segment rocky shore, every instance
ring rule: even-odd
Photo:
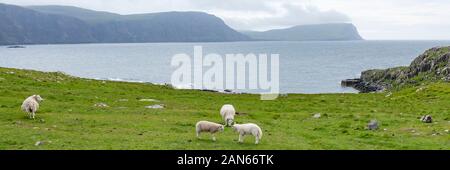
[[[450,47],[436,47],[428,50],[414,60],[409,66],[403,67],[398,67],[386,69],[378,69],[363,71],[360,78],[343,80],[341,86],[352,87],[363,93],[376,92],[409,86],[416,86],[428,82],[444,81],[449,83],[450,79]]]

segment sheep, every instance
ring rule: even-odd
[[[40,95],[35,95],[28,97],[23,103],[21,107],[21,108],[23,111],[28,113],[29,118],[35,119],[35,113],[38,111],[39,107],[39,103],[44,100]]]
[[[232,126],[233,130],[239,133],[239,142],[242,143],[245,135],[251,135],[255,136],[255,144],[259,144],[259,142],[261,139],[263,134],[261,128],[257,125],[252,123],[249,123],[245,124],[235,124]]]
[[[220,124],[212,122],[206,121],[199,121],[196,125],[196,135],[199,140],[200,137],[200,133],[203,132],[207,132],[211,133],[213,137],[212,140],[215,141],[216,141],[215,134],[217,132],[223,132],[224,130],[224,126]]]
[[[225,123],[226,126],[232,126],[232,125],[234,122],[234,117],[236,113],[235,109],[232,105],[226,104],[227,105],[223,105],[220,111],[220,114]]]

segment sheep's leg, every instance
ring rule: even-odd
[[[212,134],[212,140],[215,141],[216,141],[216,138],[214,134]]]
[[[35,119],[35,112],[32,112],[32,119]]]
[[[200,138],[200,132],[198,131],[196,131],[196,136],[199,140]]]
[[[238,139],[239,143],[241,143],[243,142],[243,135],[241,134],[239,134],[239,141]]]
[[[259,136],[257,134],[255,137],[255,144],[259,144]]]

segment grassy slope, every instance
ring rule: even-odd
[[[0,149],[446,149],[450,149],[450,134],[444,130],[450,129],[450,83],[439,83],[431,84],[416,92],[416,88],[405,89],[388,96],[384,94],[331,94],[309,95],[298,94],[280,98],[275,101],[260,101],[258,95],[232,95],[186,90],[174,90],[167,87],[144,84],[102,81],[74,78],[61,74],[0,68]],[[261,145],[253,145],[254,137],[247,137],[244,144],[238,144],[236,140],[238,136],[230,128],[226,128],[224,133],[217,135],[218,142],[209,141],[210,136],[205,134],[200,141],[195,138],[194,125],[199,119],[220,122],[219,109],[224,103],[231,103],[241,112],[247,113],[236,118],[237,122],[255,122],[263,128],[264,134]],[[20,111],[20,104],[28,95],[39,94],[46,99],[42,104],[36,120],[27,119],[24,113]],[[158,103],[138,101],[143,98],[159,99],[167,108],[162,110],[146,109],[145,106]],[[364,127],[370,119],[379,119],[382,129],[375,131],[368,131]],[[417,118],[425,114],[432,114],[436,123],[430,124],[421,123]],[[97,103],[107,103],[109,108],[93,107]],[[318,119],[311,118],[314,113],[322,113],[322,118]],[[44,141],[43,145],[35,146],[36,141]]]

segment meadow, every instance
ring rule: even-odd
[[[116,82],[78,78],[55,72],[49,73],[27,70],[0,68],[0,150],[85,150],[89,149],[100,150],[185,150],[265,150],[269,149],[280,150],[309,150],[313,149],[338,150],[342,149],[363,150],[405,149],[410,150],[421,149],[450,150],[450,84],[442,82],[423,84],[417,87],[410,87],[390,92],[361,94],[289,94],[272,101],[261,101],[259,95],[249,94],[226,94],[194,90],[177,90],[170,87],[145,83]],[[247,136],[242,144],[237,142],[238,135],[230,128],[226,128],[224,132],[216,135],[218,141],[212,142],[210,134],[203,134],[199,140],[195,136],[195,122],[205,120],[223,123],[218,111],[223,104],[233,104],[239,113],[234,120],[238,123],[257,123],[263,130],[263,137],[259,145],[255,145],[253,136]],[[34,94],[39,94],[46,100],[42,102],[36,119],[30,119],[20,109],[23,100]],[[379,120],[380,126],[379,130],[367,130],[367,123],[373,119]],[[433,123],[423,123],[418,119],[425,114],[433,115]],[[164,109],[150,109],[145,106],[164,105]],[[322,114],[319,119],[312,116],[318,113]]]

